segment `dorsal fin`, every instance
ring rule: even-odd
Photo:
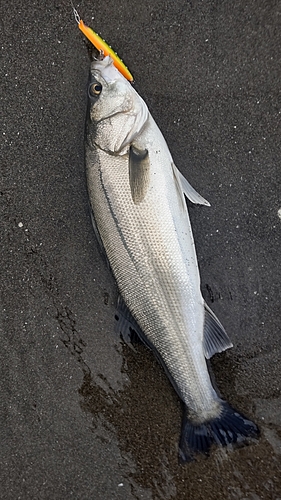
[[[104,245],[101,238],[97,225],[94,215],[93,209],[92,208],[90,204],[90,212],[91,220],[95,235],[99,245],[100,251],[106,262],[108,269],[111,270],[111,269],[107,255],[105,250]]]
[[[207,359],[210,359],[215,353],[219,353],[233,346],[224,328],[218,319],[210,308],[209,308],[205,302],[205,318],[204,331],[203,346],[204,354]]]
[[[132,341],[135,344],[138,338],[140,341],[145,342],[145,338],[142,331],[124,301],[120,294],[118,297],[116,310],[115,321],[116,319],[115,328],[115,332],[122,336],[125,343],[130,345]]]

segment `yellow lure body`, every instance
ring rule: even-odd
[[[133,76],[123,62],[119,57],[107,43],[96,33],[89,27],[85,25],[83,21],[79,18],[78,27],[82,32],[97,49],[103,51],[105,56],[109,55],[113,60],[114,65],[126,79],[132,82],[133,80]]]

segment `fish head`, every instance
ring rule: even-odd
[[[101,60],[96,60],[91,63],[90,76],[88,91],[89,105],[89,119],[91,123],[95,125],[94,129],[90,128],[88,134],[94,134],[94,137],[90,137],[90,142],[106,151],[117,154],[123,154],[127,153],[129,146],[132,142],[140,133],[148,119],[149,113],[146,105],[142,99],[137,93],[129,82],[115,67],[109,55]]]

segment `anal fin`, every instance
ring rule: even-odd
[[[230,340],[224,328],[218,319],[210,308],[209,308],[205,302],[205,314],[204,333],[203,346],[204,354],[207,359],[210,359],[215,353],[219,353],[229,348],[234,347]]]

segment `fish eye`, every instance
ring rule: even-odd
[[[100,94],[102,90],[102,85],[99,83],[92,83],[94,84],[90,85],[90,93],[92,96],[96,96],[100,95]]]

